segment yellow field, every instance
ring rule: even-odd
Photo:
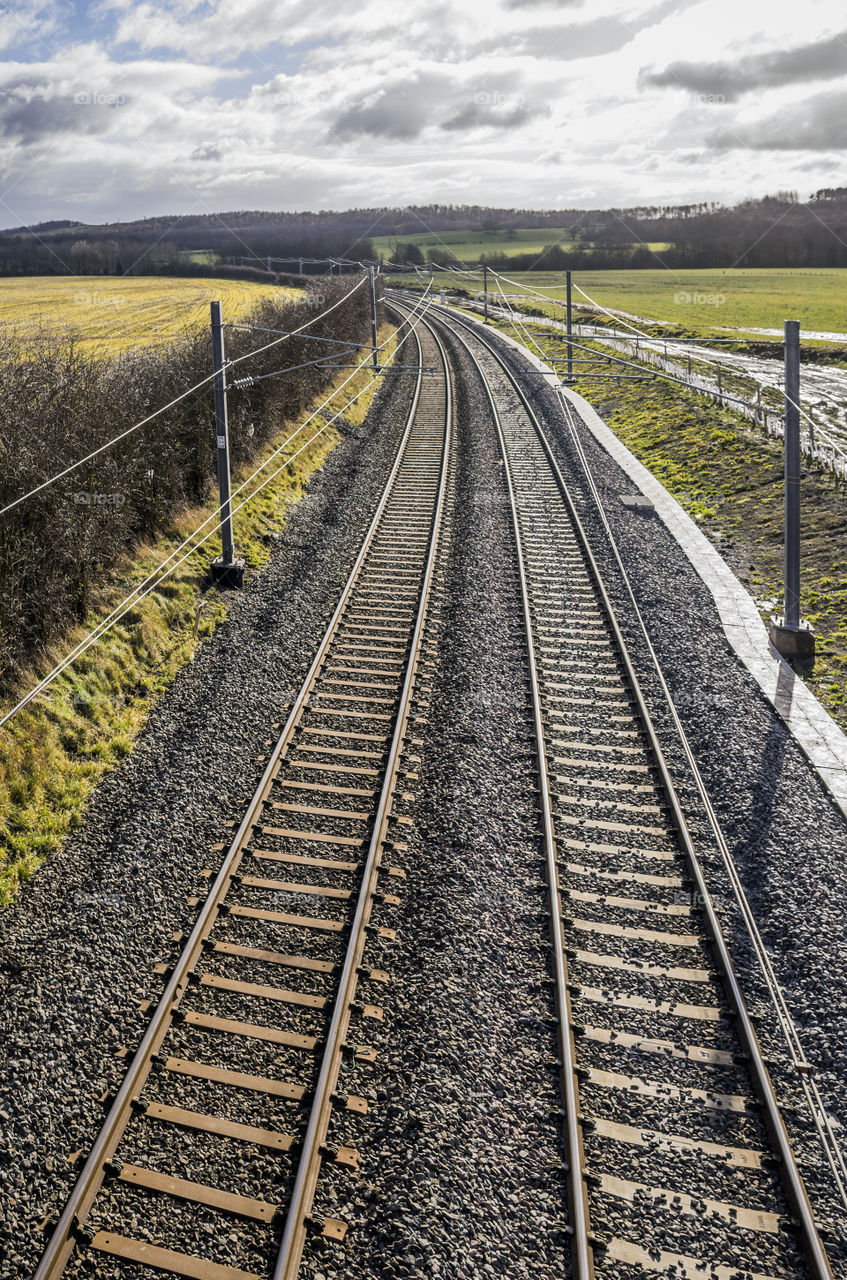
[[[299,290],[241,281],[155,277],[58,276],[0,278],[0,324],[24,335],[46,330],[59,335],[74,333],[85,352],[106,356],[123,351],[167,343],[186,332],[209,324],[209,301],[221,300],[225,322],[240,319],[262,298],[282,299],[299,296]]]

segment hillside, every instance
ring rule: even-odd
[[[93,225],[57,221],[0,232],[0,274],[148,274],[165,270],[173,273],[200,264],[212,270],[254,258],[345,258],[357,260],[403,252],[444,261],[475,261],[482,257],[515,270],[576,268],[583,269],[666,267],[680,268],[769,267],[847,267],[847,187],[819,190],[803,203],[793,191],[744,201],[731,208],[705,202],[673,206],[645,205],[628,208],[537,210],[442,204],[312,212],[234,211],[203,215],[158,216],[131,222]],[[306,269],[326,271],[325,260]]]

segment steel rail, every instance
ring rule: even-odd
[[[365,928],[368,923],[388,822],[396,777],[414,691],[415,678],[429,603],[430,588],[438,547],[444,505],[451,440],[452,399],[449,363],[440,338],[432,331],[443,362],[445,378],[445,430],[438,490],[428,553],[409,658],[381,793],[363,875],[362,886],[340,981],[338,994],[288,1209],[274,1280],[297,1280],[309,1216],[321,1163],[321,1147],[325,1140],[340,1063],[365,940]],[[418,339],[421,363],[424,356]]]
[[[31,1280],[57,1280],[68,1263],[104,1177],[104,1167],[112,1157],[130,1118],[133,1100],[140,1094],[151,1070],[152,1061],[171,1026],[174,1015],[188,987],[189,976],[200,955],[204,938],[208,935],[239,864],[257,818],[269,794],[281,757],[287,748],[360,573],[361,567],[375,538],[410,436],[421,395],[422,377],[419,372],[403,435],[390,473],[369,528],[315,656],[245,814],[174,967],[135,1054]]]
[[[552,800],[550,787],[540,689],[527,576],[514,483],[499,412],[487,380],[482,375],[482,382],[497,430],[503,460],[515,540],[531,687],[533,720],[538,768],[538,781],[544,840],[553,964],[559,1014],[557,1030],[561,1067],[560,1084],[564,1102],[568,1185],[571,1206],[572,1248],[572,1272],[574,1280],[593,1280],[594,1274],[591,1224],[587,1193],[582,1173],[585,1163],[580,1122],[579,1082],[576,1070],[576,1051],[570,1003],[568,966],[560,900],[560,887]],[[458,339],[473,358],[463,338],[456,333]]]
[[[515,391],[536,432],[578,536],[623,663],[683,851],[700,900],[714,954],[736,1022],[756,1091],[763,1107],[763,1117],[779,1163],[784,1189],[803,1238],[803,1251],[815,1280],[834,1280],[832,1271],[816,1226],[813,1210],[795,1159],[787,1129],[732,960],[658,735],[626,642],[575,503],[538,418],[511,369],[489,339],[476,331],[472,323],[448,313],[450,319],[463,326],[494,357]],[[445,321],[445,327],[460,338],[487,388],[487,377],[466,341]],[[433,307],[444,320],[443,309]]]

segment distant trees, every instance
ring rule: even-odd
[[[661,253],[667,266],[723,267],[740,260],[749,266],[847,266],[847,187],[822,188],[809,199],[814,209],[798,201],[798,192],[789,190],[741,202],[732,208],[705,201],[674,205],[641,205],[630,208],[583,210],[494,209],[477,206],[438,204],[402,209],[378,208],[308,213],[241,212],[152,219],[100,227],[61,222],[0,232],[0,274],[113,273],[127,267],[138,274],[183,271],[190,260],[196,274],[216,273],[219,267],[200,268],[188,255],[204,250],[220,263],[232,265],[252,254],[259,258],[374,258],[372,235],[421,238],[423,229],[439,234],[463,229],[514,238],[517,228],[575,227],[570,238],[577,247],[563,251],[571,266],[575,256],[600,266],[656,265],[656,257],[638,246],[656,241],[671,246]],[[421,244],[397,242],[392,255],[394,262],[424,262]],[[459,256],[437,245],[425,253],[428,260],[443,265],[455,264]],[[327,269],[319,264],[305,269],[319,273]],[[538,255],[519,255],[534,265]]]
[[[839,187],[835,188],[827,188],[821,189],[814,193],[810,198],[810,202],[818,202],[842,200],[847,200],[847,187]]]
[[[423,265],[425,261],[423,253],[417,244],[411,242],[403,244],[397,243],[393,249],[391,255],[392,261],[396,264],[416,264]]]

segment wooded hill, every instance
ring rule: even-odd
[[[414,207],[295,213],[250,211],[154,218],[98,226],[60,220],[0,232],[0,274],[206,274],[251,257],[374,258],[371,236],[405,236],[458,230],[503,231],[520,228],[568,228],[569,248],[552,246],[542,254],[489,256],[492,265],[508,263],[509,269],[659,267],[847,267],[847,187],[818,190],[806,203],[788,191],[726,207],[706,202],[674,206],[642,205],[629,208],[537,210],[437,204]],[[666,245],[658,256],[646,246],[655,243]],[[439,249],[436,260],[450,261],[450,252]]]

